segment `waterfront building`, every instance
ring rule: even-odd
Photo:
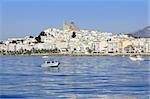
[[[64,22],[63,29],[51,28],[46,29],[41,32],[40,35],[39,35],[35,37],[29,36],[27,36],[23,38],[10,38],[7,40],[1,41],[0,46],[0,51],[14,51],[27,50],[31,51],[32,49],[39,50],[52,50],[56,49],[61,53],[139,53],[137,52],[144,53],[150,53],[150,38],[137,38],[129,37],[128,35],[120,34],[114,35],[113,33],[109,32],[104,32],[85,30],[79,30],[75,24],[76,23],[71,22],[71,23]],[[37,41],[36,37],[40,37],[39,38],[39,41]]]

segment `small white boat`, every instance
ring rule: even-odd
[[[125,57],[125,55],[121,56],[124,57]]]
[[[48,58],[48,56],[44,56],[41,58]]]
[[[42,67],[58,67],[60,63],[56,61],[45,61],[45,63],[40,66]]]
[[[143,61],[145,59],[140,56],[130,56],[129,58],[133,61]]]

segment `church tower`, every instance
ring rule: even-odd
[[[68,23],[65,21],[63,24],[63,30],[73,31],[77,31],[78,29],[74,22]]]

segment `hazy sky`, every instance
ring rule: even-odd
[[[125,33],[134,31],[142,28],[146,26],[148,26],[148,19],[149,15],[148,14],[149,0],[0,0],[0,39],[6,39],[10,37],[23,37],[27,35],[31,35],[35,36],[39,34],[41,31],[50,27],[62,28],[62,25],[65,20],[71,22],[69,21],[74,21],[79,27],[81,29],[86,29],[103,31],[117,33]]]

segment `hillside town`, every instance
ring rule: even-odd
[[[0,43],[0,54],[3,55],[10,55],[27,54],[32,55],[30,54],[41,53],[47,53],[66,54],[92,54],[99,53],[97,54],[116,53],[124,54],[129,53],[129,54],[134,53],[141,53],[150,54],[150,38],[136,38],[126,34],[114,34],[110,32],[103,32],[87,30],[80,30],[78,26],[73,22],[67,23],[69,22],[64,22],[63,27],[63,29],[51,28],[49,28],[41,32],[39,35],[35,37],[31,36],[27,36],[23,38],[9,38],[6,40],[1,40]]]

